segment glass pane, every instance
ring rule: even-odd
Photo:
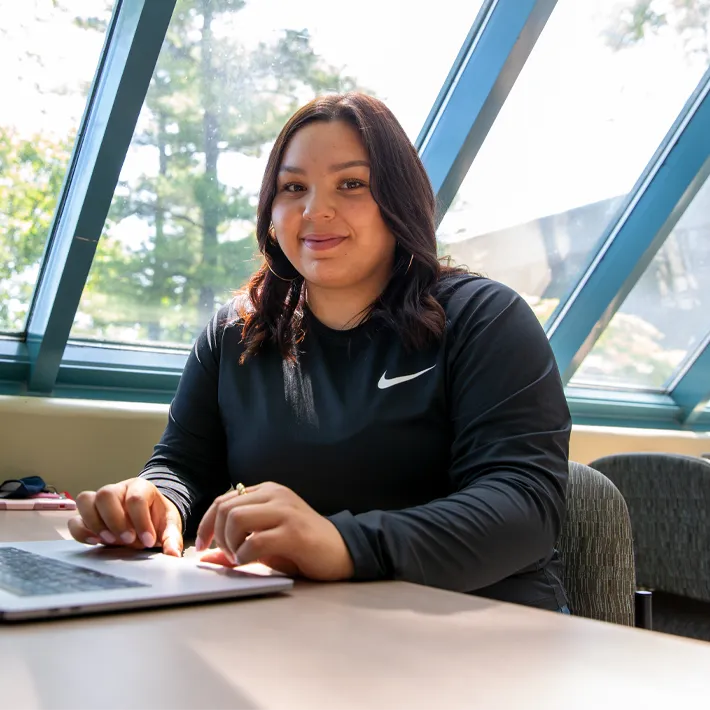
[[[189,345],[220,303],[244,283],[256,266],[254,228],[256,197],[270,144],[291,112],[318,93],[359,87],[385,100],[414,140],[483,1],[442,0],[436,13],[414,11],[407,0],[363,0],[345,17],[342,4],[319,0],[299,4],[280,0],[217,1],[179,0],[124,167],[94,264],[72,329],[72,337],[120,342]]]
[[[20,2],[0,0],[0,161],[0,332],[22,332],[24,328],[48,233],[80,120],[104,40],[103,29],[110,18],[111,5],[90,0],[24,0]],[[89,29],[75,21],[79,13],[90,13],[95,29]]]
[[[544,323],[592,257],[603,231],[662,140],[708,65],[708,51],[696,51],[695,35],[705,30],[705,17],[686,6],[694,3],[671,2],[677,10],[663,17],[651,14],[658,4],[659,12],[670,3],[652,1],[648,13],[632,12],[640,0],[559,0],[550,18],[439,229],[442,250],[459,262],[513,287],[530,302]]]
[[[573,385],[600,385],[665,389],[677,368],[697,349],[710,330],[710,178],[700,190],[668,238],[582,364],[572,381]]]

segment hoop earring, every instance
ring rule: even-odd
[[[414,257],[414,255],[412,252],[408,266],[405,272],[405,276],[408,273],[412,265]]]
[[[285,256],[281,250],[275,234],[273,223],[271,223],[267,233],[267,240],[262,251],[267,268],[273,276],[282,281],[289,283],[295,281],[299,275],[296,271],[296,276],[289,278],[282,277],[274,271],[270,262],[275,258],[269,253],[269,241],[276,248],[278,248],[281,256],[285,258]],[[293,268],[291,264],[288,265]]]
[[[278,279],[279,279],[285,282],[293,282],[298,277],[289,278],[291,279],[285,278],[280,276],[274,271],[269,263],[268,259],[265,258],[265,262],[269,271]]]

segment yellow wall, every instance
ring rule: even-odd
[[[127,403],[112,403],[76,400],[62,400],[27,397],[0,397],[0,479],[14,478],[33,474],[40,475],[47,482],[61,490],[67,490],[73,495],[86,488],[96,488],[107,483],[136,475],[150,455],[165,425],[168,406]]]
[[[0,480],[36,474],[61,490],[67,490],[73,495],[82,490],[136,475],[150,455],[165,425],[168,406],[139,404],[0,396]],[[616,452],[637,451],[661,451],[699,455],[710,451],[710,435],[649,430],[578,426],[573,430],[570,457],[578,462],[587,463],[598,457]]]

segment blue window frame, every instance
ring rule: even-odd
[[[42,267],[24,337],[0,337],[0,394],[29,394],[169,403],[188,355],[184,349],[114,346],[69,340],[69,335],[119,175],[175,5],[175,1],[117,0],[52,228],[47,256]],[[710,70],[704,77],[604,235],[599,250],[547,324],[550,341],[566,381],[571,377],[710,172]],[[556,0],[485,0],[415,143],[436,189],[440,218],[451,203],[555,6]],[[568,386],[567,393],[576,423],[703,430],[710,428],[710,337],[687,362],[666,392],[654,393]]]

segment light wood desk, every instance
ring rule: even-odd
[[[290,595],[199,606],[0,627],[0,708],[177,708],[344,709],[383,710],[388,709],[573,710],[710,708],[710,645],[401,583],[319,585],[299,584]],[[65,536],[66,513],[0,512],[0,540],[49,539]]]

